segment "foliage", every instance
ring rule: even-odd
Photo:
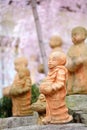
[[[36,102],[40,93],[39,94],[39,89],[37,85],[35,84],[33,84],[32,87],[32,103]]]
[[[8,117],[12,116],[12,104],[11,99],[7,97],[4,97],[0,99],[0,116],[1,118]]]

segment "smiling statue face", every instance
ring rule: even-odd
[[[18,72],[21,66],[22,67],[27,67],[28,66],[28,62],[26,58],[24,57],[19,57],[17,58],[16,58],[14,62],[16,72],[17,71]]]
[[[84,33],[75,33],[77,34],[73,34],[72,38],[72,42],[75,44],[82,43],[80,42],[84,41]]]
[[[51,69],[57,66],[58,64],[58,59],[55,57],[50,56],[48,61],[48,65],[49,69]]]
[[[51,69],[55,68],[56,66],[65,65],[66,61],[66,57],[64,53],[56,51],[56,52],[51,53],[51,54],[48,61],[48,68]]]
[[[87,34],[87,30],[83,27],[82,27],[78,26],[80,27],[75,27],[72,31],[72,42],[75,44],[79,44],[83,42],[84,42],[85,38],[86,40]]]

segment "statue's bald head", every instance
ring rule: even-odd
[[[62,46],[62,40],[60,36],[55,35],[51,37],[50,40],[49,44],[51,48],[55,48],[61,46]]]
[[[65,65],[66,63],[66,56],[63,52],[57,51],[53,52],[52,52],[49,58],[49,59],[53,59],[56,60],[57,63],[58,61],[58,65]]]
[[[19,57],[15,59],[14,64],[21,64],[19,65],[24,64],[26,67],[28,64],[28,60],[24,57]]]
[[[16,58],[14,62],[15,68],[17,70],[21,67],[27,67],[28,66],[28,62],[27,58],[23,57],[19,57],[17,58]]]

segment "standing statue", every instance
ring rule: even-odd
[[[46,112],[45,114],[46,108],[46,99],[44,95],[42,94],[41,93],[36,103],[32,104],[31,108],[35,111],[37,111],[39,114],[39,119],[38,123],[41,124],[42,124],[42,120],[45,116]],[[55,35],[56,36],[52,36],[50,39],[49,44],[52,49],[52,52],[57,51],[62,51],[62,47],[61,49],[62,44],[62,40],[59,36]],[[42,74],[44,74],[44,69],[43,64],[39,64],[38,67],[38,72]]]
[[[10,96],[12,100],[12,110],[13,116],[21,116],[32,115],[33,113],[30,107],[31,103],[31,86],[32,86],[30,77],[30,73],[27,67],[28,63],[26,59],[24,57],[22,58],[17,58],[15,61],[15,69],[17,72],[16,76],[15,77],[14,81],[12,85],[8,87],[3,90],[3,95],[6,96]]]
[[[46,116],[43,120],[44,125],[45,124],[52,123],[54,124],[59,123],[66,123],[71,121],[72,120],[72,116],[68,114],[68,110],[65,103],[66,91],[66,84],[67,74],[67,70],[64,65],[65,65],[66,61],[66,56],[61,52],[57,51],[52,53],[51,54],[49,58],[48,64],[49,72],[46,78],[40,86],[40,92],[45,95],[46,101]]]
[[[77,94],[75,93],[84,94],[82,93],[86,94],[85,93],[87,94],[87,45],[85,44],[85,40],[87,37],[87,30],[83,27],[75,27],[72,31],[72,41],[74,45],[71,46],[67,54],[68,61],[66,65],[66,66],[69,71],[69,76],[67,84],[67,88],[68,94]]]

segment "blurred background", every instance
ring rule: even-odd
[[[10,85],[13,81],[15,73],[14,66],[14,59],[20,56],[24,56],[28,59],[29,65],[28,67],[31,73],[32,84],[38,82],[46,76],[43,74],[38,73],[37,69],[39,64],[43,63],[40,50],[35,23],[30,0],[0,0],[0,98],[2,95],[2,88]],[[62,48],[65,53],[67,53],[68,48],[70,47],[72,43],[71,38],[71,32],[72,28],[78,26],[82,26],[86,28],[87,30],[87,0],[40,0],[36,0],[36,2],[37,12],[39,17],[40,23],[40,27],[42,31],[43,44],[45,48],[46,56],[48,57],[51,51],[51,49],[49,46],[49,41],[50,37],[54,35],[58,35],[62,38],[63,42],[63,44]]]

